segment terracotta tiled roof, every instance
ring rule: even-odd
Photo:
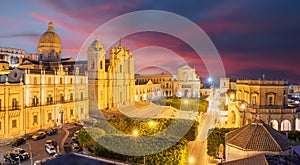
[[[261,154],[257,155],[247,158],[235,160],[222,163],[218,164],[221,165],[269,165],[268,161],[267,160],[265,155],[264,154]]]
[[[230,132],[225,135],[225,138],[226,144],[243,150],[260,151],[266,151],[279,152],[287,150],[292,144],[285,136],[260,120]]]

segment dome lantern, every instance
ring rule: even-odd
[[[48,32],[54,32],[54,23],[52,21],[48,23]]]
[[[38,45],[38,54],[40,54],[41,55],[39,60],[54,61],[60,60],[61,57],[62,47],[61,43],[60,38],[57,34],[54,29],[54,24],[53,22],[49,22],[47,31],[41,35]]]

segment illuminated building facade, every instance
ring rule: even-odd
[[[19,64],[22,63],[22,59],[27,55],[24,50],[15,48],[12,48],[0,47],[0,61],[4,61],[8,62],[10,67],[13,68],[18,67]]]
[[[154,101],[160,99],[162,97],[161,84],[155,84],[150,80],[146,83],[141,83],[143,82],[136,83],[135,88],[135,100],[136,102],[145,101]]]
[[[102,44],[97,39],[89,46],[88,53],[88,64],[89,102],[90,100],[89,107],[90,111],[117,108],[122,105],[134,103],[134,92],[135,88],[134,71],[134,57],[130,50],[124,47],[123,47],[121,43],[116,47],[112,47],[110,50],[110,59],[106,59],[106,52]]]
[[[150,81],[154,84],[160,84],[161,92],[161,94],[158,94],[164,97],[169,97],[176,96],[177,86],[178,88],[177,82],[174,75],[168,74],[158,74],[156,75],[135,75],[136,86],[137,85],[142,84],[146,84]]]
[[[177,80],[178,84],[177,96],[180,97],[200,97],[200,87],[201,83],[200,78],[197,74],[196,75],[195,68],[191,68],[191,67],[186,65],[178,69],[178,76]]]
[[[45,129],[66,123],[72,122],[88,118],[88,81],[87,73],[81,68],[76,66],[74,61],[72,65],[64,65],[60,57],[61,49],[61,44],[58,36],[54,31],[54,25],[51,21],[48,26],[48,31],[42,35],[40,41],[38,49],[39,55],[39,62],[35,62],[36,58],[32,59],[25,59],[23,63],[13,70],[9,70],[8,62],[0,62],[0,140],[19,136],[36,131],[40,129]],[[51,35],[55,33],[57,35]]]
[[[252,122],[255,118],[256,115],[260,115],[262,121],[271,126],[275,129],[284,131],[291,130],[300,130],[300,115],[296,107],[291,107],[287,106],[288,96],[288,82],[281,80],[236,80],[235,90],[231,90],[230,92],[227,92],[228,101],[228,124],[232,127],[241,127]]]

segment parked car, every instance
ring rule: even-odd
[[[56,154],[56,148],[54,146],[50,145],[47,147],[46,148],[46,152],[50,155],[52,155]]]
[[[47,133],[47,135],[54,135],[58,133],[58,129],[57,128],[54,128],[50,129]]]
[[[70,143],[72,144],[73,143],[78,143],[78,141],[77,137],[74,137],[74,135],[71,139]]]
[[[38,133],[32,136],[33,141],[34,140],[37,140],[42,139],[46,137],[46,133],[44,132],[38,131],[40,132],[36,132]]]
[[[71,146],[72,151],[75,152],[80,152],[81,150],[81,148],[78,143],[72,143]]]
[[[16,148],[12,151],[13,153],[18,155],[21,161],[22,160],[29,159],[30,157],[30,156],[29,152],[28,152],[21,148]]]
[[[57,142],[53,140],[46,140],[45,144],[45,148],[52,146],[55,146],[53,147],[57,148]]]
[[[74,137],[77,137],[79,132],[81,131],[79,130],[78,130],[74,133]]]
[[[19,139],[15,139],[12,143],[12,147],[16,147],[26,143],[26,142],[25,138],[17,138]]]
[[[57,153],[53,155],[53,158],[59,157],[63,155],[61,153]]]
[[[11,164],[19,164],[20,160],[19,156],[16,154],[15,154],[11,151],[7,151],[4,155],[4,161],[10,161]]]
[[[76,126],[83,126],[83,124],[79,121],[78,121],[74,123]]]
[[[46,164],[41,160],[36,160],[34,163],[34,165],[41,165]]]
[[[42,165],[46,164],[46,161],[50,160],[46,158],[41,160],[36,160],[34,163],[34,165]]]

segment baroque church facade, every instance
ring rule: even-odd
[[[178,89],[177,96],[180,97],[188,97],[195,98],[200,97],[200,87],[201,83],[200,78],[196,73],[195,68],[191,68],[190,66],[186,65],[178,69],[178,79],[177,77]]]
[[[120,106],[132,103],[134,103],[135,89],[134,64],[134,57],[131,51],[127,48],[123,47],[121,43],[116,47],[111,47],[109,54],[110,59],[106,59],[106,52],[102,44],[97,39],[88,47],[88,64],[89,102],[90,100],[89,107],[90,111],[96,110],[100,110],[117,108]]]

